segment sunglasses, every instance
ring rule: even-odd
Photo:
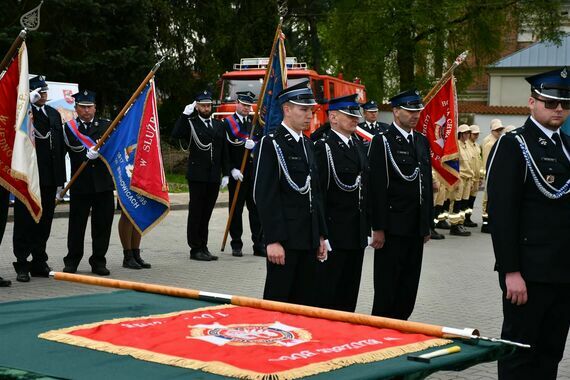
[[[544,103],[545,108],[548,109],[556,109],[560,103],[561,108],[565,110],[570,110],[570,100],[547,99],[541,99],[537,97],[534,97],[534,99]]]

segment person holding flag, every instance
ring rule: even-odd
[[[81,174],[71,186],[69,223],[67,240],[68,252],[64,259],[64,273],[75,273],[84,253],[84,239],[88,219],[91,212],[92,256],[88,259],[92,269],[92,273],[106,277],[111,272],[107,269],[105,256],[108,249],[112,227],[115,205],[113,192],[114,188],[113,180],[106,166],[99,158],[99,154],[94,148],[98,139],[103,135],[110,123],[108,120],[96,117],[95,91],[84,90],[73,95],[75,102],[75,107],[78,117],[67,122],[64,127],[64,137],[71,162],[71,169],[72,175],[77,171],[84,161],[90,160]]]
[[[254,163],[255,170],[254,197],[259,213],[267,247],[267,273],[263,298],[265,299],[315,306],[315,274],[317,261],[326,259],[327,251],[325,241],[327,233],[318,176],[312,142],[302,134],[310,126],[313,106],[317,104],[306,80],[277,93],[277,99],[283,113],[282,123],[275,127],[274,133],[266,134],[261,141]]]
[[[235,206],[230,228],[232,255],[238,257],[242,256],[243,242],[241,238],[243,231],[242,216],[244,205],[247,206],[253,245],[253,255],[258,256],[266,256],[265,247],[262,241],[262,232],[257,209],[253,200],[253,151],[262,133],[262,129],[256,128],[253,139],[249,138],[252,129],[252,125],[249,114],[255,101],[255,94],[249,91],[237,92],[236,113],[224,119],[231,171],[228,187],[230,195],[229,199],[234,199],[237,182],[241,180],[241,186]],[[248,151],[246,164],[243,173],[240,170],[244,154],[246,150]],[[228,207],[231,211],[231,202]]]
[[[165,177],[160,146],[160,130],[155,91],[154,72],[158,67],[156,65],[123,108],[99,142],[99,152],[102,160],[107,166],[115,183],[118,201],[122,211],[118,226],[119,235],[123,250],[123,268],[133,269],[150,268],[152,266],[141,258],[140,248],[142,235],[161,221],[168,213],[170,206],[167,181]]]
[[[58,111],[46,104],[48,92],[48,87],[44,76],[39,75],[29,80],[30,98],[32,109],[36,153],[38,166],[42,205],[43,212],[39,222],[35,222],[25,205],[19,199],[15,200],[14,209],[13,250],[17,261],[13,263],[17,276],[16,280],[20,282],[29,282],[31,277],[48,277],[51,270],[47,263],[48,257],[46,250],[47,242],[49,238],[54,213],[57,187],[63,185],[66,179],[65,160],[65,145],[63,139],[61,116]],[[31,253],[32,259],[31,263],[27,260]]]
[[[372,231],[372,246],[375,250],[374,263],[374,301],[372,315],[407,320],[413,311],[419,283],[424,245],[430,238],[430,228],[433,217],[433,204],[430,148],[427,138],[415,130],[419,119],[420,112],[424,107],[417,90],[407,90],[391,98],[394,121],[385,133],[374,137],[369,148],[370,178],[370,190],[369,203]]]
[[[189,155],[188,162],[187,178],[189,186],[189,206],[187,230],[187,239],[190,250],[190,260],[213,261],[219,259],[208,250],[208,239],[209,223],[220,189],[228,186],[230,170],[228,148],[226,142],[226,133],[221,121],[212,118],[212,94],[205,89],[197,95],[193,104],[186,106],[182,114],[177,121],[170,137],[177,139],[186,144]]]

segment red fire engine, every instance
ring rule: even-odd
[[[307,68],[307,64],[297,62],[297,57],[287,57],[286,61],[287,69],[287,85],[291,86],[309,78],[311,87],[319,105],[316,106],[311,125],[311,132],[327,121],[327,101],[332,98],[355,93],[359,94],[358,101],[362,103],[366,101],[365,86],[360,83],[343,80],[342,75],[338,77],[319,74],[315,71]],[[222,117],[233,114],[235,110],[236,92],[243,91],[250,91],[259,96],[269,59],[265,58],[243,58],[239,64],[234,64],[233,70],[223,74],[219,101],[220,105],[216,109],[215,116]]]

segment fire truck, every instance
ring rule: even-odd
[[[337,97],[357,93],[359,102],[366,102],[365,86],[359,83],[358,78],[353,82],[347,81],[342,78],[342,74],[337,77],[319,74],[315,71],[307,68],[307,63],[297,62],[297,57],[286,57],[287,71],[287,86],[291,86],[308,79],[318,104],[313,115],[310,131],[311,132],[327,121],[327,100]],[[251,91],[259,97],[269,58],[242,58],[239,64],[234,64],[233,70],[223,74],[221,78],[221,88],[219,102],[214,116],[223,118],[235,112],[236,93],[240,91]]]

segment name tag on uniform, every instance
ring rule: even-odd
[[[395,152],[398,154],[406,155],[410,155],[410,152],[406,151],[402,151],[398,150]]]
[[[302,160],[302,158],[298,156],[288,156],[287,159],[290,160]]]
[[[559,161],[555,158],[543,157],[540,157],[540,161],[549,162],[557,163]]]

